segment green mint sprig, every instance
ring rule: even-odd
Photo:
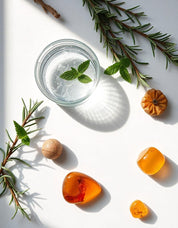
[[[117,62],[107,68],[104,72],[104,73],[108,75],[112,75],[118,72],[118,71],[120,72],[120,76],[126,81],[130,83],[131,83],[131,78],[129,73],[127,69],[128,68],[130,64],[130,60],[127,58],[121,58],[120,61]]]
[[[88,61],[85,61],[79,65],[77,69],[76,69],[72,67],[71,66],[71,70],[67,71],[60,75],[60,78],[64,79],[70,81],[68,80],[73,80],[77,78],[81,83],[88,83],[92,81],[92,79],[88,76],[83,73],[88,69],[90,62],[90,60],[86,60]]]

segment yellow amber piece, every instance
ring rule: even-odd
[[[136,218],[143,218],[147,216],[148,216],[149,212],[149,210],[147,206],[141,201],[140,200],[136,200],[131,204],[130,209],[130,211],[133,217]]]
[[[159,171],[161,169],[165,162],[165,158],[163,154],[157,149],[153,147],[150,147],[141,152],[138,158],[137,163],[141,170],[145,173],[149,175],[153,175]]]
[[[65,200],[70,203],[79,204],[83,204],[87,203],[95,198],[100,194],[102,189],[101,187],[95,180],[88,176],[82,173],[78,172],[70,172],[65,178],[63,184],[63,195]]]

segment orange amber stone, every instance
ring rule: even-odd
[[[100,194],[102,189],[101,188],[101,187],[95,180],[88,176],[82,173],[78,172],[70,172],[65,178],[63,184],[63,195],[65,200],[70,203],[79,204],[84,204],[92,200]]]
[[[142,201],[138,200],[137,200],[133,202],[130,207],[130,211],[133,217],[136,218],[142,218],[146,217],[149,213],[149,209],[148,208]]]
[[[163,154],[157,149],[153,147],[151,147],[146,149],[142,152],[140,154],[137,161],[138,166],[140,167],[143,172],[149,175],[153,175],[159,171],[161,169],[165,162],[165,158]]]

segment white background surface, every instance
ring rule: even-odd
[[[149,61],[150,65],[143,68],[143,72],[153,76],[151,83],[152,87],[162,90],[168,98],[169,106],[166,112],[159,118],[152,118],[143,111],[140,105],[144,92],[143,88],[136,89],[135,82],[131,85],[120,79],[116,80],[102,75],[101,80],[95,95],[90,102],[73,109],[61,108],[45,98],[37,88],[34,78],[34,65],[37,57],[43,48],[52,41],[63,38],[73,38],[84,42],[92,48],[98,57],[101,67],[105,68],[112,63],[112,58],[107,58],[104,50],[99,42],[99,35],[93,30],[94,24],[91,20],[87,9],[82,7],[82,1],[75,1],[57,0],[48,2],[61,13],[61,20],[57,20],[47,15],[31,0],[0,0],[0,49],[1,63],[0,74],[0,146],[4,148],[6,138],[4,129],[7,128],[14,135],[13,120],[21,122],[21,96],[27,101],[30,97],[33,99],[44,100],[44,113],[47,119],[41,123],[43,130],[40,135],[36,136],[32,141],[31,147],[25,149],[19,153],[20,157],[30,162],[34,169],[30,169],[20,166],[12,167],[20,182],[19,188],[25,189],[27,185],[30,189],[25,199],[27,206],[31,210],[32,218],[31,223],[23,218],[19,212],[14,221],[10,219],[14,210],[13,206],[9,207],[8,203],[10,199],[9,195],[0,199],[0,228],[35,228],[39,227],[52,228],[107,228],[111,227],[144,228],[148,227],[165,228],[178,228],[178,222],[177,214],[178,208],[178,165],[178,98],[178,68],[172,65],[165,71],[165,59],[157,51],[155,60],[152,56],[151,49],[148,43],[138,39],[144,46],[145,51],[141,53],[145,60]],[[96,179],[103,187],[103,195],[92,205],[82,208],[67,203],[62,197],[62,184],[64,177],[71,171],[79,171],[87,174]],[[178,43],[178,0],[151,0],[147,1],[135,0],[127,3],[127,7],[139,4],[157,30],[173,34],[174,42]],[[167,158],[167,168],[171,171],[168,179],[162,181],[156,178],[152,178],[144,174],[137,166],[136,162],[139,152],[150,146],[157,147]],[[58,161],[54,162],[46,159],[41,155],[40,148],[44,140],[52,137],[57,138],[66,147],[63,155]],[[133,218],[129,211],[130,203],[138,198],[148,205],[152,211],[149,219],[143,221]]]

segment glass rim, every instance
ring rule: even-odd
[[[52,42],[45,47],[41,52],[38,57],[35,64],[34,72],[36,83],[41,92],[49,99],[59,105],[64,106],[74,106],[82,103],[88,99],[95,89],[98,83],[100,74],[100,66],[99,61],[96,55],[91,48],[82,42],[74,39],[61,39]],[[92,88],[87,95],[79,99],[72,101],[65,101],[57,99],[42,85],[41,86],[40,79],[41,77],[40,70],[43,62],[49,53],[56,48],[60,47],[62,45],[70,45],[82,48],[86,53],[88,53],[95,63],[96,79],[96,81]],[[50,56],[49,56],[45,64],[47,63],[50,58]]]

